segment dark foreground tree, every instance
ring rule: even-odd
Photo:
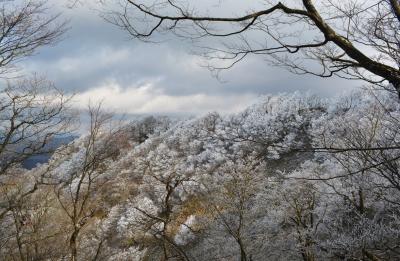
[[[247,9],[233,10],[229,1],[220,1],[217,5],[209,3],[197,3],[193,1],[159,0],[120,0],[122,8],[111,12],[105,17],[108,21],[122,28],[136,38],[147,41],[154,35],[171,32],[180,37],[188,38],[195,41],[199,40],[201,45],[205,44],[201,52],[210,62],[210,68],[217,72],[222,69],[229,68],[251,54],[265,55],[273,64],[283,66],[295,73],[303,74],[307,73],[323,77],[337,76],[348,79],[361,79],[387,89],[389,82],[400,96],[400,2],[396,0],[372,0],[368,1],[354,0],[339,1],[335,0],[294,0],[280,1],[266,0],[259,3],[249,3]],[[208,39],[206,43],[202,42],[203,39]]]
[[[0,92],[0,176],[6,175],[8,170],[20,164],[29,157],[48,153],[55,149],[48,145],[52,140],[58,136],[67,134],[70,130],[72,125],[73,116],[70,112],[69,102],[72,97],[66,96],[51,83],[42,78],[33,77],[10,84]]]
[[[70,132],[72,129],[74,117],[68,103],[71,97],[65,95],[53,86],[53,84],[42,78],[33,77],[33,78],[22,80],[16,83],[10,83],[7,87],[0,91],[0,186],[1,192],[8,191],[10,187],[14,183],[13,179],[17,179],[23,177],[22,171],[18,170],[26,159],[31,157],[51,153],[55,148],[50,144],[54,139]],[[12,196],[8,192],[6,200],[1,194],[0,199],[0,222],[7,213],[23,202],[24,198],[38,189],[40,178],[33,185],[18,191],[11,190]]]
[[[35,53],[39,47],[55,43],[65,31],[67,25],[59,20],[59,14],[50,15],[46,6],[46,1],[39,1],[29,0],[27,1],[0,1],[0,76],[15,69],[15,63],[21,59]]]

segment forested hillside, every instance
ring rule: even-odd
[[[1,180],[0,260],[279,260],[398,260],[400,256],[400,166],[400,106],[397,95],[386,91],[363,90],[337,99],[328,100],[308,95],[295,94],[264,97],[260,102],[237,114],[222,116],[215,112],[191,120],[173,121],[166,117],[149,117],[122,125],[97,109],[90,110],[90,128],[86,134],[56,151],[49,162],[29,171],[14,166]]]

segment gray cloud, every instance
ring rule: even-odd
[[[25,61],[21,66],[27,71],[33,71],[44,74],[61,88],[69,92],[89,94],[88,90],[103,88],[108,85],[120,88],[121,92],[134,93],[128,90],[142,87],[147,84],[151,84],[153,91],[169,97],[177,97],[199,95],[204,95],[212,97],[223,97],[229,95],[231,102],[237,101],[233,96],[247,95],[246,97],[256,97],[263,94],[298,91],[310,91],[325,96],[330,96],[360,85],[360,82],[351,82],[339,79],[322,79],[311,76],[304,76],[294,75],[281,68],[271,67],[260,57],[250,57],[230,70],[222,72],[223,83],[213,78],[208,70],[200,66],[199,58],[189,54],[190,49],[187,44],[174,40],[159,44],[147,44],[129,39],[128,34],[105,22],[98,15],[95,11],[84,6],[74,9],[62,9],[65,17],[70,19],[70,29],[64,40],[54,47],[44,49],[37,55]],[[157,112],[157,104],[163,105],[159,102],[151,106],[151,112]],[[227,102],[222,104],[228,107],[234,105]],[[203,99],[197,99],[197,106]],[[207,103],[211,111],[213,106]],[[217,105],[217,109],[225,110]]]

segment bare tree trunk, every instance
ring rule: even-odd
[[[93,259],[93,261],[99,260],[98,259],[100,255],[102,246],[104,242],[104,240],[101,240],[97,248],[95,256]]]
[[[247,255],[245,249],[245,248],[241,239],[242,238],[238,238],[237,241],[238,245],[239,243],[240,251],[241,261],[248,261]]]
[[[315,259],[314,254],[309,249],[305,249],[302,253],[303,260],[306,261],[314,261]]]
[[[76,261],[77,259],[77,239],[79,232],[79,230],[77,230],[76,227],[70,238],[69,244],[71,255],[70,261]]]

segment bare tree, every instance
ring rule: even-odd
[[[283,66],[295,73],[302,74],[307,73],[322,77],[330,77],[334,75],[348,79],[361,79],[387,89],[388,83],[392,84],[396,92],[400,95],[400,73],[399,69],[400,59],[400,3],[396,0],[373,0],[369,1],[351,0],[346,1],[324,0],[281,1],[265,0],[261,4],[251,6],[246,10],[234,10],[230,13],[243,13],[236,16],[224,16],[233,7],[224,5],[224,0],[219,5],[209,6],[203,10],[192,1],[158,0],[147,1],[133,0],[121,0],[122,10],[108,12],[105,16],[106,20],[122,28],[135,38],[147,41],[154,35],[171,32],[178,36],[195,40],[209,38],[221,40],[223,44],[209,45],[218,41],[209,41],[201,53],[210,60],[210,68],[215,71],[228,68],[252,54],[265,55],[273,64]]]
[[[104,186],[108,184],[108,179],[103,177],[108,165],[113,158],[117,157],[119,152],[117,140],[121,128],[110,128],[112,115],[101,111],[101,104],[93,106],[89,106],[90,128],[87,136],[83,138],[83,148],[80,155],[79,162],[76,167],[71,169],[67,172],[65,177],[60,177],[58,184],[54,188],[55,194],[61,208],[68,218],[71,227],[71,231],[68,240],[70,255],[70,260],[77,260],[78,256],[79,240],[83,230],[91,220],[102,211],[100,203],[100,191]],[[98,253],[102,245],[99,245]],[[66,151],[68,157],[68,147]],[[74,153],[73,147],[71,153]]]
[[[5,260],[38,260],[55,259],[62,256],[66,252],[65,241],[65,219],[62,212],[55,207],[56,200],[50,187],[36,185],[36,190],[28,190],[33,187],[35,183],[33,176],[35,176],[35,172],[22,169],[16,169],[13,176],[10,175],[7,180],[7,185],[0,186],[0,196],[2,203],[6,203],[10,206],[9,211],[4,213],[0,220],[1,227],[0,238],[0,259]]]
[[[0,91],[0,163],[0,175],[6,174],[7,170],[21,163],[26,159],[35,155],[47,153],[54,149],[48,146],[49,142],[57,136],[65,134],[70,131],[74,117],[70,110],[68,103],[72,97],[65,95],[50,82],[41,77],[35,77],[22,80],[15,83],[9,83],[8,87]]]
[[[0,222],[2,229],[0,240],[4,247],[9,247],[15,241],[18,246],[18,259],[23,260],[28,260],[44,255],[45,249],[38,246],[53,236],[43,234],[39,227],[43,225],[42,218],[35,219],[32,215],[47,216],[47,196],[40,202],[36,202],[34,198],[41,194],[34,193],[39,191],[44,178],[52,168],[46,168],[42,171],[42,175],[37,175],[22,168],[24,161],[33,156],[51,153],[56,148],[51,144],[55,138],[66,135],[73,129],[74,115],[68,103],[72,97],[65,95],[46,79],[35,76],[15,82],[9,82],[8,86],[0,91]],[[35,211],[39,208],[45,212]],[[15,255],[10,250],[10,256]]]
[[[30,0],[24,1],[21,5],[11,1],[3,1],[0,4],[0,75],[3,75],[13,69],[15,69],[15,63],[25,57],[32,55],[39,47],[49,45],[55,43],[62,35],[66,29],[66,22],[59,22],[59,14],[48,15],[48,10],[46,6],[46,1],[36,1]]]
[[[33,77],[35,78],[22,80],[15,84],[11,84],[0,92],[0,177],[2,177],[1,187],[7,186],[6,178],[14,173],[13,169],[20,166],[27,158],[37,155],[49,153],[55,149],[48,144],[56,137],[68,133],[71,129],[74,117],[70,112],[70,108],[67,104],[71,97],[66,96],[61,92],[55,88],[53,84],[42,78]],[[38,189],[36,182],[32,187],[25,189],[23,193],[18,193],[18,197],[6,201],[17,204],[27,195]],[[3,204],[3,201],[0,205],[0,219],[9,211],[14,207],[14,204]]]

